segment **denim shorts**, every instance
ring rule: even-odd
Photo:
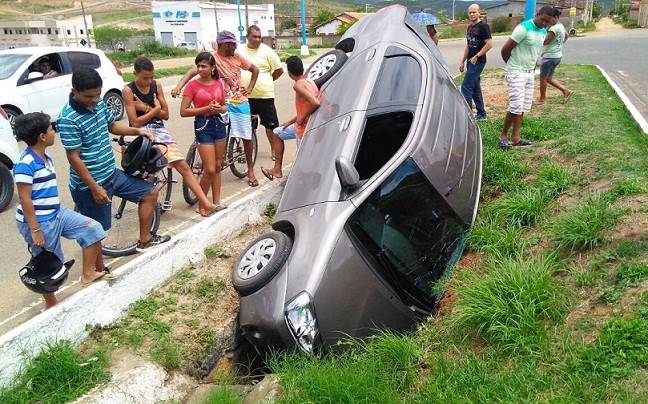
[[[541,60],[540,71],[540,77],[552,77],[554,73],[556,68],[561,62],[561,58],[544,58],[544,56]]]
[[[111,199],[115,196],[120,197],[134,203],[139,203],[142,198],[154,190],[154,184],[144,180],[127,174],[121,170],[116,169],[111,178],[100,185],[104,188]],[[94,199],[89,189],[82,190],[78,189],[71,189],[71,194],[79,212],[84,215],[96,220],[103,226],[104,230],[108,230],[111,228],[112,208],[112,203],[106,204],[97,204]]]
[[[73,211],[62,207],[56,217],[48,221],[39,223],[42,234],[45,240],[45,249],[51,251],[57,255],[61,262],[65,262],[60,239],[62,237],[69,239],[75,239],[81,248],[84,249],[101,240],[105,237],[105,233],[101,225],[96,221],[79,213]],[[33,245],[33,242],[31,230],[28,223],[18,222],[16,222],[19,231],[29,246],[32,246],[32,254],[37,255],[42,249]]]
[[[200,115],[195,117],[194,123],[195,137],[197,144],[214,144],[226,140],[227,135],[223,118],[219,115]]]
[[[284,141],[292,139],[295,139],[297,143],[297,149],[299,149],[301,141],[297,135],[295,128],[295,124],[291,124],[290,126],[284,127],[279,126],[272,131],[280,138],[280,139]]]

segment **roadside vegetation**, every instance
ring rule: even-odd
[[[500,70],[485,70],[482,80],[490,120],[479,123],[483,141],[483,185],[478,217],[465,252],[452,277],[447,280],[439,314],[408,333],[381,332],[368,340],[347,340],[338,354],[307,355],[286,353],[267,358],[270,370],[279,376],[283,394],[278,402],[634,402],[648,402],[648,184],[648,140],[595,66],[561,65],[555,77],[576,92],[567,104],[561,104],[562,95],[550,88],[547,105],[537,106],[525,116],[521,136],[534,142],[532,147],[501,151],[496,146],[506,107],[506,89]],[[227,272],[240,249],[234,244],[206,249],[207,262],[185,268],[161,290],[137,303],[121,323],[96,332],[86,346],[125,347],[147,356],[169,369],[199,368],[202,352],[213,342],[213,326],[209,324],[215,308],[232,298]],[[223,375],[212,392],[209,402],[242,402],[235,388],[236,375]],[[217,268],[219,262],[229,265],[224,272],[200,268]],[[269,206],[265,213],[271,217],[277,207]],[[247,228],[245,232],[262,232],[262,228]],[[100,375],[94,383],[106,380]]]

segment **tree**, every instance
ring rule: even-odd
[[[331,11],[325,10],[320,10],[315,18],[312,23],[309,31],[312,33],[315,33],[315,27],[316,27],[322,23],[331,19],[335,17],[335,16]]]
[[[283,30],[287,29],[296,28],[297,27],[297,23],[293,20],[292,19],[288,19],[288,20],[283,21],[280,26],[281,29]]]
[[[134,36],[134,31],[130,28],[121,27],[117,26],[109,26],[105,27],[94,28],[94,37],[97,44],[109,46],[113,51],[116,50],[117,43],[126,41],[130,37]]]

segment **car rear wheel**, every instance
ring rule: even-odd
[[[314,81],[318,88],[319,88],[331,78],[344,64],[348,58],[345,52],[337,48],[326,53],[316,60],[308,69],[306,73],[306,76]]]
[[[4,211],[12,200],[14,192],[14,188],[13,177],[11,172],[9,168],[4,164],[0,162],[0,212]]]
[[[237,261],[234,267],[232,277],[233,286],[242,297],[253,293],[259,290],[264,286],[276,275],[286,262],[292,248],[292,241],[286,234],[276,231],[272,231],[261,236],[250,243]]]
[[[104,97],[104,102],[109,110],[114,116],[116,121],[121,119],[124,114],[124,108],[123,99],[121,95],[113,91],[109,91]]]

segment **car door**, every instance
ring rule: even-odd
[[[52,119],[56,118],[63,106],[67,102],[69,93],[71,88],[71,72],[67,70],[62,62],[63,58],[61,53],[50,53],[48,54],[38,55],[33,64],[30,65],[23,74],[19,87],[20,91],[28,101],[30,112],[34,112],[41,111],[49,115]],[[42,78],[31,80],[28,78],[30,71],[39,71],[33,67],[38,65],[40,59],[45,56],[49,58],[52,64],[53,68],[59,72],[57,76],[50,78]]]

